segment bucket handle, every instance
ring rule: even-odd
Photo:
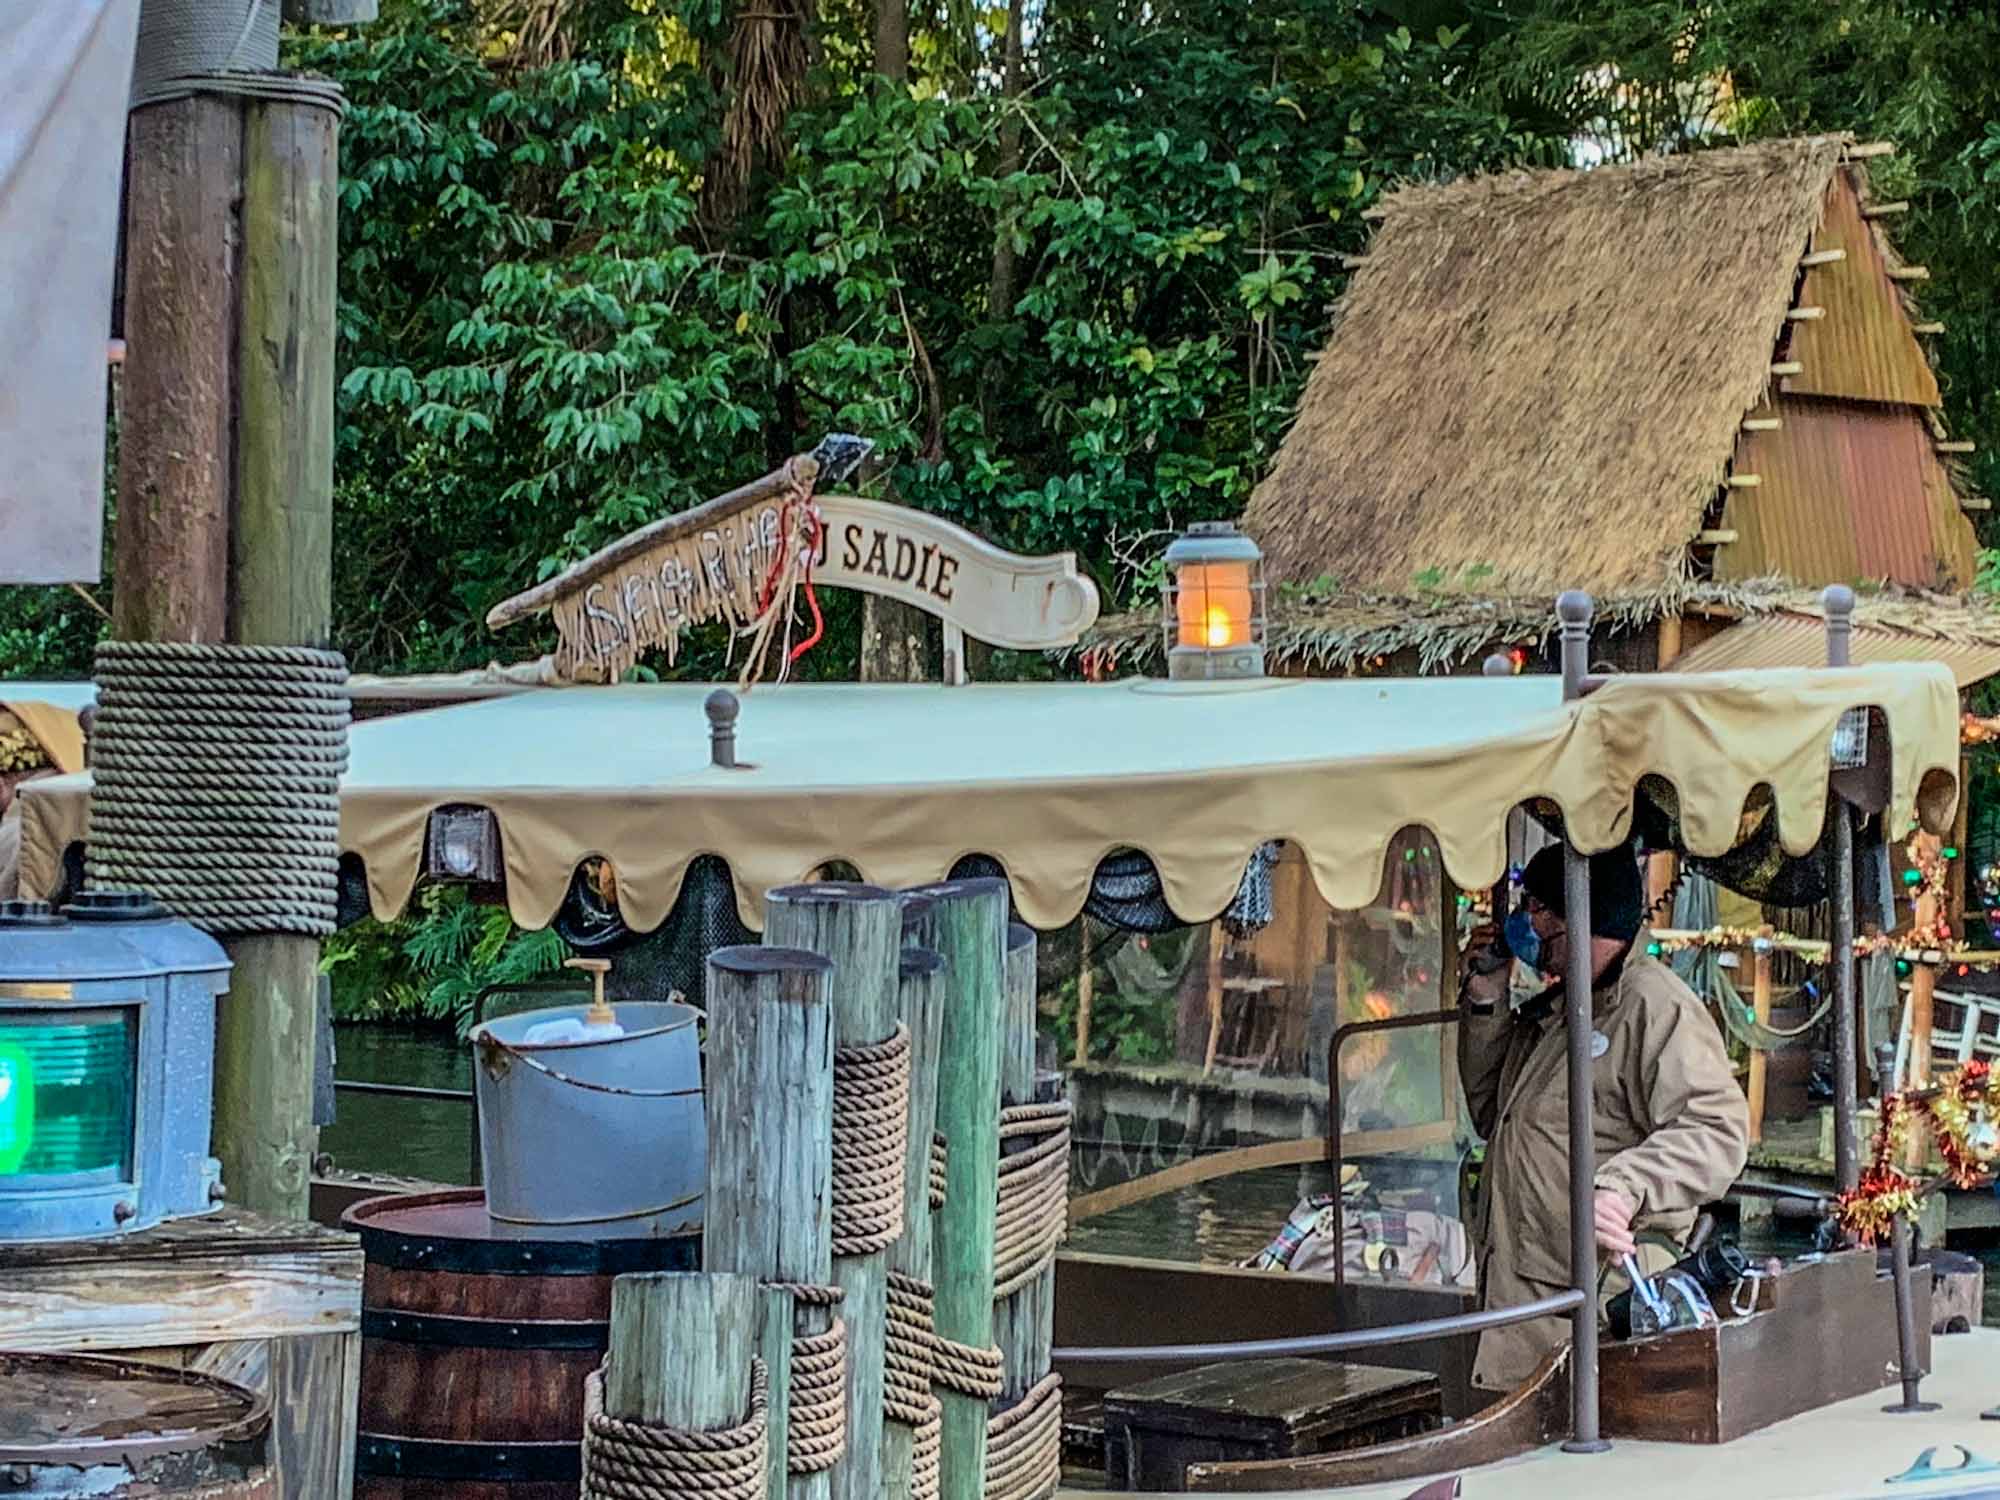
[[[479,1039],[482,1046],[499,1051],[560,1083],[589,1091],[625,1097],[646,1099],[700,1096],[704,1092],[701,1087],[678,1089],[642,1089],[595,1083],[570,1076],[551,1067],[488,1033]]]

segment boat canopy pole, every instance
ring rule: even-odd
[[[1859,1179],[1859,1152],[1857,1126],[1857,1077],[1854,852],[1854,809],[1837,790],[1830,789],[1834,817],[1831,886],[1833,928],[1830,957],[1834,980],[1833,1070],[1834,1146],[1836,1187],[1841,1193],[1855,1189]],[[1850,667],[1854,592],[1843,585],[1832,585],[1823,591],[1827,667]]]
[[[1565,918],[1569,934],[1565,986],[1568,1102],[1569,1196],[1571,1243],[1571,1288],[1579,1297],[1572,1309],[1572,1436],[1563,1449],[1574,1454],[1608,1451],[1599,1423],[1597,1265],[1593,1212],[1596,1168],[1593,1092],[1593,955],[1590,931],[1591,887],[1588,858],[1575,844],[1566,827],[1564,844]],[[1566,590],[1557,600],[1564,700],[1577,701],[1585,692],[1593,602],[1586,593]]]

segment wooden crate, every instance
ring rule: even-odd
[[[1719,1326],[1603,1345],[1599,1361],[1603,1429],[1609,1437],[1702,1444],[1721,1444],[1795,1415],[1897,1384],[1898,1348],[1893,1282],[1877,1272],[1874,1250],[1850,1250],[1788,1268],[1786,1274],[1763,1283],[1759,1309],[1746,1318],[1725,1317]],[[1920,1270],[1915,1278],[1919,1363],[1928,1371],[1931,1339],[1930,1278]]]
[[[0,1348],[27,1351],[101,1353],[217,1375],[272,1396],[272,1461],[283,1500],[346,1500],[352,1491],[358,1385],[363,1257],[356,1236],[309,1223],[276,1221],[229,1209],[111,1240],[0,1245]]]
[[[1299,1457],[1406,1437],[1443,1421],[1439,1380],[1429,1373],[1304,1359],[1272,1359],[1205,1366],[1169,1375],[1105,1396],[1104,1414],[1109,1452],[1123,1456],[1123,1473],[1112,1472],[1110,1481],[1135,1490],[1185,1492],[1189,1464]]]

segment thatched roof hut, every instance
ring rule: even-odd
[[[1264,548],[1274,589],[1270,657],[1295,669],[1344,670],[1403,652],[1428,671],[1467,664],[1497,644],[1543,640],[1557,590],[1585,587],[1614,631],[1690,619],[1689,647],[1729,620],[1811,608],[1816,587],[1835,581],[1891,590],[1863,609],[1877,631],[1979,646],[1978,677],[2000,669],[2000,617],[1954,598],[1972,586],[1978,548],[1952,468],[1936,387],[1909,292],[1925,274],[1901,261],[1883,230],[1896,206],[1871,202],[1860,149],[1843,137],[1815,137],[1581,171],[1517,172],[1396,192],[1338,310],[1332,337],[1306,385],[1295,423],[1242,521]],[[1104,622],[1094,643],[1146,652],[1152,620]]]

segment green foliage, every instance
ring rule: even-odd
[[[321,968],[332,977],[337,1020],[429,1020],[450,1022],[461,1037],[470,1025],[478,993],[489,986],[527,982],[556,974],[568,954],[567,945],[551,930],[524,932],[513,926],[505,907],[475,905],[457,888],[428,887],[420,890],[412,917],[390,927],[367,919],[325,941]]]
[[[700,171],[721,131],[710,51],[729,35],[721,6],[688,5],[671,21],[615,0],[575,6],[553,62],[515,58],[469,0],[389,0],[376,26],[295,39],[295,61],[338,77],[353,103],[343,133],[337,634],[358,666],[401,670],[465,665],[540,648],[526,632],[496,647],[481,622],[491,603],[639,524],[763,471],[830,428],[860,431],[879,442],[880,487],[1022,550],[1074,549],[1124,595],[1109,539],[1239,511],[1290,411],[1366,209],[1390,183],[1552,154],[1471,98],[1453,37],[1430,38],[1333,0],[1292,0],[1240,10],[1054,0],[1039,15],[1028,65],[1042,85],[1023,102],[997,97],[991,63],[1005,11],[919,14],[910,90],[867,77],[873,7],[823,9],[820,70],[790,123],[790,158],[752,180],[750,210],[730,227],[700,222]],[[805,670],[847,676],[858,640],[848,611]],[[996,227],[1019,267],[1004,306],[991,303]],[[681,660],[681,673],[716,672],[721,642],[710,638]],[[1024,143],[1018,170],[1006,170],[1009,121]]]

